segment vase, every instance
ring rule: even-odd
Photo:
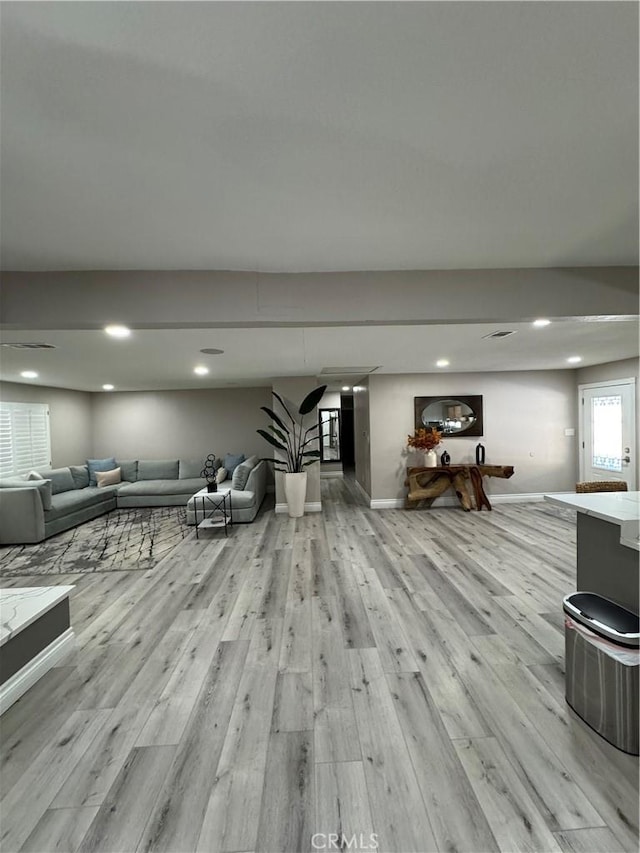
[[[304,508],[306,495],[307,477],[307,471],[299,473],[286,473],[284,476],[284,485],[289,517],[295,518],[304,516]]]
[[[438,459],[435,450],[432,449],[425,452],[424,457],[424,466],[430,468],[437,467],[438,463]]]
[[[214,479],[214,481],[209,481],[207,484],[207,490],[209,493],[218,491],[217,490],[217,483]]]

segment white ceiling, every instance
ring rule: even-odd
[[[498,287],[496,272],[506,268],[619,266],[638,264],[638,5],[632,3],[326,2],[77,3],[0,3],[2,60],[0,164],[2,263],[5,270],[152,270],[135,285],[141,295],[160,270],[344,271],[353,270],[487,270],[481,290]],[[437,290],[458,285],[427,277],[430,286],[416,285],[415,315],[399,310],[393,284],[360,283],[368,299],[347,276],[313,304],[301,275],[279,283],[225,284],[258,328],[223,328],[235,301],[202,313],[202,329],[168,311],[117,343],[86,320],[66,330],[46,318],[28,278],[9,285],[27,294],[25,311],[2,335],[2,341],[43,341],[57,346],[49,352],[0,349],[0,379],[23,382],[19,371],[37,369],[36,384],[96,391],[107,381],[124,390],[264,385],[279,376],[317,375],[332,365],[376,365],[381,373],[433,372],[437,358],[450,358],[449,372],[568,368],[567,356],[582,355],[582,366],[638,356],[638,318],[617,321],[597,314],[615,314],[617,283],[611,278],[612,307],[588,311],[589,276],[566,278],[576,305],[555,310],[530,279],[516,275],[499,323],[486,324],[472,297],[462,323],[459,310],[437,304]],[[533,330],[529,322],[536,300],[555,321],[547,329]],[[120,300],[106,307],[128,322],[122,290],[130,279],[120,274]],[[484,340],[482,336],[507,327],[518,333],[503,340]],[[69,311],[69,294],[44,303]],[[358,380],[358,374],[328,379],[334,387]],[[221,347],[224,356],[201,356],[202,347]],[[85,287],[111,290],[87,273]],[[63,292],[64,280],[52,280],[47,294]],[[210,366],[208,377],[193,376],[198,362]],[[159,293],[181,284],[158,280]],[[329,298],[336,317],[320,310]],[[534,297],[519,306],[522,288]],[[374,314],[380,325],[364,325]]]
[[[361,375],[321,376],[322,369],[344,366],[377,366],[380,373],[437,372],[436,360],[448,357],[451,365],[442,372],[566,369],[638,356],[638,320],[560,321],[538,330],[529,323],[448,325],[356,326],[298,328],[207,329],[136,329],[127,340],[113,340],[98,330],[28,330],[3,332],[2,341],[41,341],[57,346],[49,351],[1,349],[0,375],[3,380],[24,382],[19,372],[33,368],[40,374],[34,384],[100,392],[103,383],[111,383],[119,391],[268,385],[273,377],[294,376],[318,376],[333,389],[359,381]],[[513,329],[517,333],[504,339],[484,339],[485,335],[500,329]],[[223,349],[224,355],[209,356],[199,353],[205,346]],[[198,377],[192,371],[197,364],[211,368],[208,376]],[[584,360],[578,365],[568,364],[566,358],[580,354]]]
[[[294,3],[48,3],[2,3],[2,267],[15,270],[127,269],[233,269],[280,271],[535,267],[637,264],[638,260],[638,5],[618,2]]]

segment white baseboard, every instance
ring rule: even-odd
[[[371,500],[370,495],[366,491],[359,481],[355,480],[354,481],[357,489],[365,501],[368,506]]]
[[[13,704],[32,686],[63,658],[74,649],[75,641],[75,634],[72,628],[70,627],[4,683],[0,689],[0,714],[2,714]]]
[[[305,513],[308,512],[322,512],[322,502],[305,502],[304,509]],[[276,503],[275,508],[275,513],[288,513],[288,505],[285,503]]]
[[[544,500],[544,493],[527,493],[523,494],[509,494],[489,495],[489,499],[492,505],[503,503],[513,503],[540,502]],[[366,497],[371,509],[396,509],[405,507],[405,498],[377,499],[369,499],[368,494]],[[433,507],[460,506],[457,497],[449,496],[435,498]]]

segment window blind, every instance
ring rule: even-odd
[[[0,402],[0,477],[27,473],[34,468],[45,468],[51,466],[51,452],[49,422],[49,408],[46,404],[36,403],[20,403]]]

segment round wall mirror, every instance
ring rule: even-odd
[[[453,436],[461,434],[474,435],[482,435],[482,396],[470,396],[468,397],[427,397],[415,398],[416,428],[427,427],[435,428],[446,436]]]

